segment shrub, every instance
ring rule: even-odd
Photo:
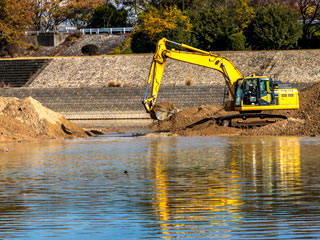
[[[99,49],[96,45],[90,44],[83,46],[81,50],[81,52],[85,55],[91,56],[93,55],[97,55],[99,50]]]
[[[120,81],[114,81],[112,80],[107,82],[107,87],[122,87],[125,85]]]
[[[2,81],[0,84],[0,88],[11,88],[11,84],[10,83],[6,83]]]
[[[186,86],[191,86],[192,84],[192,77],[190,76],[186,78],[185,81]]]
[[[20,56],[20,48],[18,44],[8,44],[5,48],[5,49],[7,52],[9,56],[13,58],[18,56],[19,54]]]
[[[127,54],[132,53],[131,48],[131,38],[128,38],[128,39],[122,42],[117,48],[113,49],[113,52],[110,54]]]
[[[121,53],[121,51],[119,47],[117,48],[115,48],[112,53],[113,54],[115,54],[116,55]]]
[[[74,41],[78,39],[82,36],[82,33],[80,32],[75,32],[71,34],[66,38],[65,42],[66,41]]]
[[[228,50],[236,51],[240,51],[245,50],[246,37],[241,33],[237,33],[230,35],[228,38]]]

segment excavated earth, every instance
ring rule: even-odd
[[[244,129],[220,126],[216,124],[215,118],[231,114],[235,114],[235,112],[227,112],[220,106],[206,105],[190,108],[174,113],[169,119],[161,121],[155,121],[150,127],[153,132],[167,132],[171,135],[188,136],[206,136],[229,135],[242,135],[255,136],[260,135],[283,136],[320,136],[320,82],[310,87],[304,89],[299,92],[300,102],[300,108],[297,110],[289,110],[275,111],[275,113],[285,115],[289,118],[263,127],[251,129]],[[93,131],[86,131],[78,126],[74,123],[66,120],[64,116],[45,107],[36,100],[30,97],[24,99],[0,97],[0,143],[4,143],[16,141],[40,141],[46,139],[61,139],[81,137],[85,137],[95,135]],[[0,148],[0,152],[6,150]]]
[[[153,131],[160,132],[170,132],[171,134],[183,136],[205,136],[228,135],[236,135],[259,136],[265,135],[276,136],[316,136],[320,135],[320,83],[317,83],[312,86],[304,89],[299,92],[300,106],[299,110],[291,110],[271,111],[268,113],[281,114],[287,116],[288,119],[264,126],[251,129],[244,129],[220,126],[216,124],[215,118],[236,113],[237,112],[225,112],[221,106],[215,106],[209,105],[201,106],[185,109],[174,114],[168,120],[158,121],[154,122],[150,127]]]
[[[28,97],[24,99],[0,97],[0,143],[3,143],[17,141],[31,141],[47,139],[63,139],[81,137],[86,137],[90,135],[90,132],[87,132],[75,124],[65,119],[64,116],[49,109],[44,107],[41,103],[31,97]]]

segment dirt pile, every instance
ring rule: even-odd
[[[284,111],[280,113],[288,116],[288,120],[281,121],[274,124],[257,129],[245,134],[256,135],[282,135],[307,136],[316,136],[320,135],[320,83],[318,83],[299,91],[300,108],[298,110]]]
[[[232,112],[226,112],[221,106],[205,105],[192,108],[188,108],[178,112],[172,115],[172,117],[166,120],[156,122],[151,125],[151,129],[155,131],[168,132],[182,136],[200,136],[223,135],[236,135],[240,134],[241,130],[239,129],[218,126],[216,123],[215,118],[222,116],[233,114]]]
[[[310,87],[306,88],[299,92],[300,106],[299,110],[287,110],[275,111],[272,113],[285,115],[289,118],[263,127],[251,129],[241,129],[219,126],[216,123],[215,118],[237,113],[235,112],[225,112],[222,107],[209,105],[190,108],[186,109],[174,114],[170,119],[156,122],[151,125],[151,129],[155,131],[164,131],[183,136],[203,136],[226,135],[242,135],[257,136],[267,135],[276,136],[316,136],[320,135],[320,82]]]
[[[44,107],[41,103],[31,97],[23,99],[13,98],[8,98],[0,97],[0,142],[33,140],[36,139],[60,139],[64,138],[87,137],[86,132],[75,124],[65,119],[64,116],[49,109]]]
[[[176,107],[176,105],[170,102],[162,102],[160,103],[155,105],[151,114],[153,119],[163,120],[169,118],[177,112],[180,110]]]

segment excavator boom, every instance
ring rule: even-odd
[[[158,41],[157,48],[155,53],[153,59],[150,69],[147,85],[144,98],[143,103],[147,111],[148,112],[152,111],[157,99],[160,86],[166,63],[166,59],[169,58],[193,64],[210,68],[218,71],[222,73],[225,79],[226,84],[228,88],[232,98],[234,98],[235,92],[234,93],[235,85],[236,81],[244,77],[242,75],[240,72],[232,62],[228,58],[214,54],[210,52],[205,51],[183,44],[177,43],[163,38]],[[166,42],[171,43],[193,52],[179,51],[173,50],[175,49],[168,50],[166,46]],[[150,85],[152,85],[151,97],[147,97]]]

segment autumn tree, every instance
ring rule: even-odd
[[[133,34],[131,45],[133,52],[151,52],[155,50],[156,43],[160,38],[165,37],[174,41],[188,43],[191,38],[191,32],[192,26],[188,17],[183,14],[181,10],[177,9],[174,5],[174,7],[162,8],[159,9],[154,7],[150,7],[147,11],[142,12],[139,16],[138,21]]]
[[[66,21],[66,7],[67,1],[65,0],[30,0],[31,2],[31,9],[34,14],[33,15],[33,19],[34,29],[37,30],[53,30],[57,27],[56,26],[65,21]]]
[[[60,24],[67,21],[73,25],[80,26],[86,26],[91,19],[93,11],[99,4],[103,4],[103,0],[29,0],[31,3],[31,9],[34,14],[33,21],[34,29],[47,31],[48,30],[53,30]]]
[[[253,19],[255,15],[255,13],[254,8],[248,5],[248,0],[235,0],[233,6],[232,11],[234,20],[237,27],[238,32],[243,33],[244,30],[248,27],[250,23]]]
[[[119,4],[120,3],[127,6],[135,7],[141,9],[145,9],[151,6],[159,8],[171,7],[176,6],[181,10],[185,10],[200,7],[209,7],[216,6],[226,1],[224,0],[115,0],[115,2]]]
[[[29,12],[30,6],[30,2],[27,0],[22,0],[18,1],[14,0],[1,0],[0,3],[0,47],[2,51],[6,48],[12,46],[18,46],[22,45],[21,39],[27,29],[31,23],[32,17],[30,10]]]
[[[33,30],[37,31],[42,29],[42,21],[44,17],[44,9],[43,5],[42,0],[30,0],[30,9],[33,14],[32,15],[32,30]]]
[[[68,0],[68,1],[65,7],[66,7],[66,13],[67,11],[66,17],[72,24],[79,27],[80,26],[87,26],[92,21],[93,13],[97,6],[101,5],[105,2],[102,0]]]
[[[215,6],[219,6],[227,0],[114,0],[115,3],[120,5],[126,6],[126,7],[133,16],[137,16],[138,15],[142,12],[148,9],[150,6],[158,8],[158,9],[163,8],[173,7],[175,6],[183,12],[188,11],[197,11],[200,9],[207,8],[211,8]]]

